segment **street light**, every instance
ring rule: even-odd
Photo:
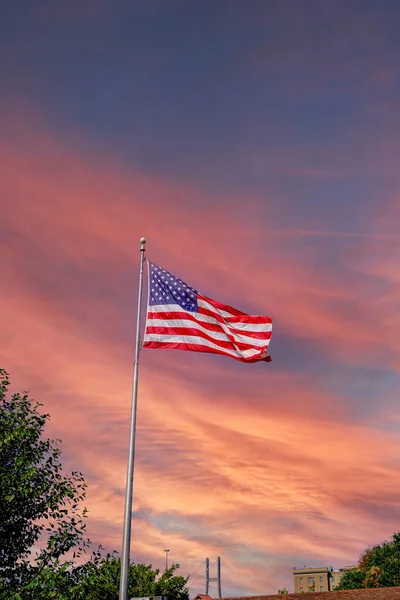
[[[168,568],[168,554],[170,550],[169,549],[165,549],[164,551],[166,555],[166,564],[165,569],[167,572]]]

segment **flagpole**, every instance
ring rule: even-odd
[[[136,343],[134,364],[130,429],[129,448],[125,500],[124,519],[120,581],[119,600],[128,600],[129,570],[131,530],[133,486],[135,447],[136,422],[137,404],[138,378],[138,374],[140,343],[140,323],[142,296],[142,286],[145,255],[145,249],[146,239],[141,237],[140,244],[140,266],[137,317],[136,334]]]

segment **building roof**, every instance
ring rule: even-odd
[[[224,600],[312,600],[400,600],[400,586],[395,587],[387,587],[349,590],[318,592],[294,593],[286,595],[281,595],[277,594],[273,595],[239,597],[224,598]]]
[[[333,571],[332,567],[328,566],[324,566],[326,567],[311,567],[295,568],[293,569],[293,573],[297,575],[297,574],[318,573],[324,573],[329,572],[329,573]]]
[[[293,574],[298,575],[312,573],[327,573],[325,572],[334,573],[343,572],[353,570],[357,568],[357,565],[347,565],[340,569],[333,569],[333,567],[329,565],[321,567],[317,567],[305,566],[301,568],[293,567]]]

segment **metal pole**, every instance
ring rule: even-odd
[[[209,568],[210,564],[209,563],[209,558],[206,558],[206,589],[205,594],[208,595],[209,593]]]
[[[166,562],[165,571],[169,570],[168,569],[168,554],[170,550],[169,549],[165,549],[166,558]]]
[[[217,574],[218,590],[219,598],[222,598],[222,594],[221,577],[221,560],[219,556],[217,559]]]
[[[140,251],[141,255],[140,264],[137,317],[136,334],[136,342],[134,366],[133,379],[129,447],[126,486],[123,535],[121,563],[119,600],[128,600],[129,568],[130,550],[131,530],[134,466],[135,444],[137,403],[139,355],[140,347],[140,324],[143,274],[145,255],[144,257],[146,240],[145,238],[141,238],[140,243],[141,244]]]

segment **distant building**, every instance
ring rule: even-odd
[[[324,567],[304,567],[300,569],[294,568],[293,570],[294,584],[294,593],[320,592],[333,591],[337,585],[338,586],[343,575],[346,571],[355,569],[355,566],[349,566],[339,569],[334,569],[330,566]]]

